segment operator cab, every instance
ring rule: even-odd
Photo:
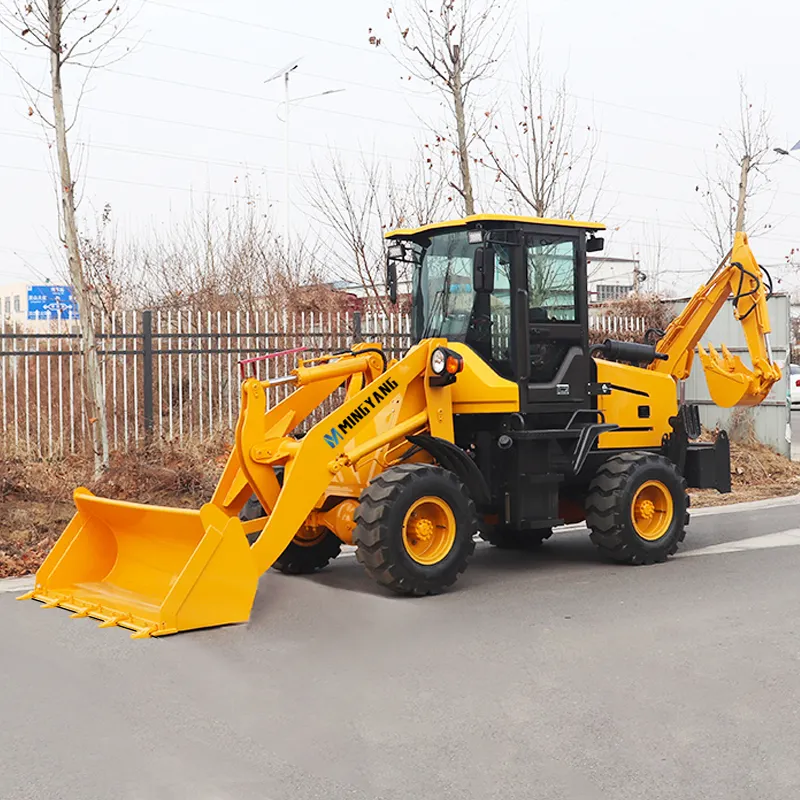
[[[602,249],[603,240],[595,235],[604,228],[603,224],[489,214],[388,233],[387,282],[391,299],[396,299],[398,275],[411,273],[412,332],[414,341],[438,337],[467,344],[501,376],[520,384],[520,411],[569,411],[587,406],[587,388],[592,379],[589,351],[586,253]]]

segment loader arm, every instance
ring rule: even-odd
[[[423,380],[428,368],[430,349],[437,340],[428,340],[416,346],[403,358],[351,396],[342,405],[319,421],[299,440],[286,436],[275,430],[273,417],[280,417],[283,402],[267,413],[265,392],[259,381],[251,378],[243,384],[242,411],[236,437],[236,450],[240,468],[268,513],[264,527],[250,551],[258,574],[265,572],[283,552],[315,509],[334,478],[343,470],[354,469],[407,436],[430,428],[430,389]],[[323,368],[317,373],[309,372],[306,385],[298,389],[290,398],[297,402],[314,386],[320,386],[329,393],[336,386]],[[450,386],[434,390],[440,396],[438,405],[449,404]],[[279,491],[274,476],[274,466],[283,466],[283,481]],[[351,366],[343,359],[342,370]]]
[[[735,237],[730,259],[717,270],[708,282],[699,288],[685,308],[670,324],[656,347],[657,351],[668,356],[667,360],[656,360],[649,366],[651,370],[670,374],[678,381],[686,380],[691,372],[695,347],[699,353],[711,397],[720,407],[753,406],[762,402],[781,375],[780,367],[773,363],[769,336],[771,331],[767,304],[768,292],[762,271],[749,245],[746,233],[738,232]],[[734,314],[742,326],[753,367],[749,368],[722,343],[722,356],[709,344],[707,353],[699,343],[710,325],[732,294],[734,298]]]

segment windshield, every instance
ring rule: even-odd
[[[469,244],[466,230],[432,236],[428,246],[423,249],[421,262],[414,272],[413,288],[414,304],[414,338],[443,337],[454,340],[463,340],[466,335],[474,301],[472,278],[474,252],[478,244]]]

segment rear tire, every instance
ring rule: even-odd
[[[353,540],[357,547],[356,556],[369,575],[382,585],[398,594],[417,596],[439,593],[453,584],[465,569],[474,550],[474,537],[477,527],[477,517],[474,505],[465,486],[455,474],[438,466],[423,464],[406,464],[388,469],[377,477],[361,494],[359,506],[354,516],[356,523]]]
[[[520,530],[499,527],[493,530],[480,534],[481,538],[499,549],[532,550],[540,548],[545,540],[549,539],[552,535],[552,528],[547,528]]]
[[[660,455],[646,452],[631,452],[611,457],[601,466],[591,483],[586,501],[586,522],[591,531],[591,541],[604,553],[615,561],[638,565],[662,562],[675,553],[685,536],[685,528],[689,521],[686,482],[672,462]]]
[[[289,544],[278,559],[273,563],[272,568],[285,574],[312,574],[324,568],[328,563],[339,555],[342,543],[332,532],[325,528],[320,528],[314,538],[296,536]],[[265,516],[265,510],[254,494],[246,503],[239,516],[242,521],[257,519]],[[248,542],[253,545],[260,533],[247,534]],[[282,486],[283,471],[282,467],[277,467],[276,475]]]
[[[272,568],[285,574],[311,574],[317,572],[327,566],[329,562],[336,558],[341,550],[341,542],[335,534],[326,528],[321,528],[317,537],[309,543],[304,543],[303,539],[296,537],[289,544],[278,559],[273,563]]]

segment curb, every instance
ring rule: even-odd
[[[0,593],[11,593],[18,592],[21,594],[30,591],[34,585],[34,575],[26,575],[28,576],[0,579]]]
[[[737,503],[721,506],[710,506],[697,509],[689,509],[692,518],[722,514],[726,514],[786,506],[800,505],[800,494],[782,497]],[[17,592],[21,594],[31,590],[34,585],[34,574],[20,577],[0,579],[0,593],[12,593]],[[556,529],[562,531],[574,531],[585,530],[586,526],[582,523],[564,525]],[[355,548],[351,546],[344,546],[341,556],[355,556]]]
[[[775,507],[796,505],[800,504],[800,494],[769,498],[761,500],[744,502],[718,506],[708,506],[695,509],[690,508],[691,517],[709,516],[710,515],[732,513],[741,511],[746,512],[751,510],[775,508]]]

